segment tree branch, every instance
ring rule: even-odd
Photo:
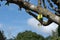
[[[21,0],[7,0],[9,1],[6,0],[7,2],[16,4],[20,7],[25,8],[23,9],[28,9],[32,11],[38,13],[36,14],[40,13],[41,12],[43,16],[44,14],[44,17],[46,17],[59,25],[60,25],[60,17],[56,15],[44,8],[36,6],[32,4],[31,4],[28,2]],[[40,9],[40,12],[39,11]]]
[[[36,15],[29,10],[26,10],[27,13],[32,16],[36,19],[41,23],[42,25],[46,26],[52,23],[52,22],[49,18],[47,22],[43,21],[42,22],[42,23],[41,22],[41,21],[40,21],[37,19],[37,15]]]

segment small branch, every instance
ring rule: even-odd
[[[24,2],[25,7],[26,7],[30,10],[37,13],[38,15],[39,11],[39,9],[42,14],[43,15],[54,22],[60,25],[60,17],[56,15],[44,8],[40,7],[38,7],[27,2]],[[42,12],[42,10],[43,10],[43,11]],[[48,18],[48,16],[49,16],[49,17]],[[56,18],[57,18],[57,19],[56,20]]]
[[[32,16],[36,19],[41,23],[42,25],[46,26],[52,23],[53,22],[49,19],[47,22],[43,21],[42,22],[42,23],[41,22],[41,21],[40,21],[37,19],[37,15],[36,15],[29,10],[26,10],[27,13]]]
[[[41,0],[43,1],[43,5],[45,9],[46,7],[45,0]]]
[[[40,13],[41,12],[44,17],[46,17],[50,20],[51,20],[59,25],[60,25],[60,17],[56,15],[44,8],[36,6],[32,4],[31,4],[28,2],[21,0],[16,0],[18,1],[14,0],[10,0],[8,1],[6,0],[7,2],[16,4],[20,7],[25,8],[23,9],[28,9],[32,11],[38,13],[36,14]],[[22,3],[22,4],[21,5],[21,3]],[[40,12],[39,12],[39,11],[40,11]]]
[[[51,8],[55,8],[54,7],[51,2],[50,0],[47,0]]]
[[[38,6],[41,6],[42,3],[41,0],[38,0]]]

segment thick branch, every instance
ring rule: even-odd
[[[47,22],[43,21],[42,20],[42,24],[37,18],[37,15],[36,15],[29,10],[26,10],[27,13],[32,16],[39,21],[42,25],[46,26],[52,23],[52,22],[49,18]]]
[[[28,3],[29,2],[24,2],[24,6],[28,8],[32,11],[37,12],[35,13],[39,13],[39,9],[40,11],[43,15],[49,19],[50,19],[54,22],[60,25],[60,17],[59,17],[46,9],[41,7],[38,7]]]
[[[41,7],[38,7],[27,2],[22,0],[16,0],[18,1],[14,0],[9,0],[9,3],[13,3],[19,5],[17,6],[21,7],[25,9],[28,9],[32,11],[37,13],[38,15],[39,11],[39,9],[41,13],[46,17],[56,23],[60,25],[60,17],[59,17],[46,9]],[[22,4],[21,5],[21,3],[22,3]]]

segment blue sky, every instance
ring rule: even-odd
[[[26,30],[33,30],[27,23],[27,19],[31,17],[31,16],[26,13],[24,9],[23,9],[20,11],[18,6],[14,4],[10,4],[9,6],[5,5],[4,6],[5,2],[0,2],[2,4],[0,8],[0,26],[1,24],[0,30],[3,30],[6,36],[9,38],[8,36],[13,35],[13,36],[17,35],[18,32],[22,32]],[[33,2],[36,3],[36,1]]]
[[[37,32],[38,34],[42,34],[46,36],[47,34],[42,32],[39,30],[38,30],[30,25],[28,23],[29,20],[28,19],[33,17],[31,16],[24,11],[26,10],[23,9],[20,11],[18,6],[14,4],[10,4],[9,6],[5,5],[4,6],[5,2],[0,2],[2,4],[0,8],[0,30],[3,30],[5,34],[7,37],[8,38],[13,37],[11,36],[15,36],[20,32],[22,32],[26,30],[30,30],[34,32]],[[30,2],[36,5],[37,5],[37,0],[33,1],[35,0],[31,0]]]

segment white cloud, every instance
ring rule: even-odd
[[[34,27],[35,29],[37,27],[38,29],[38,25],[36,24],[40,23],[34,18],[30,18],[29,20],[28,18],[28,24]]]
[[[52,24],[51,22],[51,24],[47,26],[43,26],[42,28],[43,30],[42,31],[51,35],[53,30],[55,33],[56,31],[56,30],[58,26],[58,25],[53,22]]]
[[[54,22],[47,26],[43,26],[43,25],[39,27],[38,25],[39,23],[35,18],[31,18],[29,19],[28,20],[28,24],[32,26],[32,28],[34,28],[38,30],[36,31],[40,30],[38,31],[41,32],[51,35],[52,35],[52,31],[56,32],[56,30],[58,26],[55,22],[54,24]]]
[[[0,28],[4,27],[3,26],[3,24],[0,24]]]

